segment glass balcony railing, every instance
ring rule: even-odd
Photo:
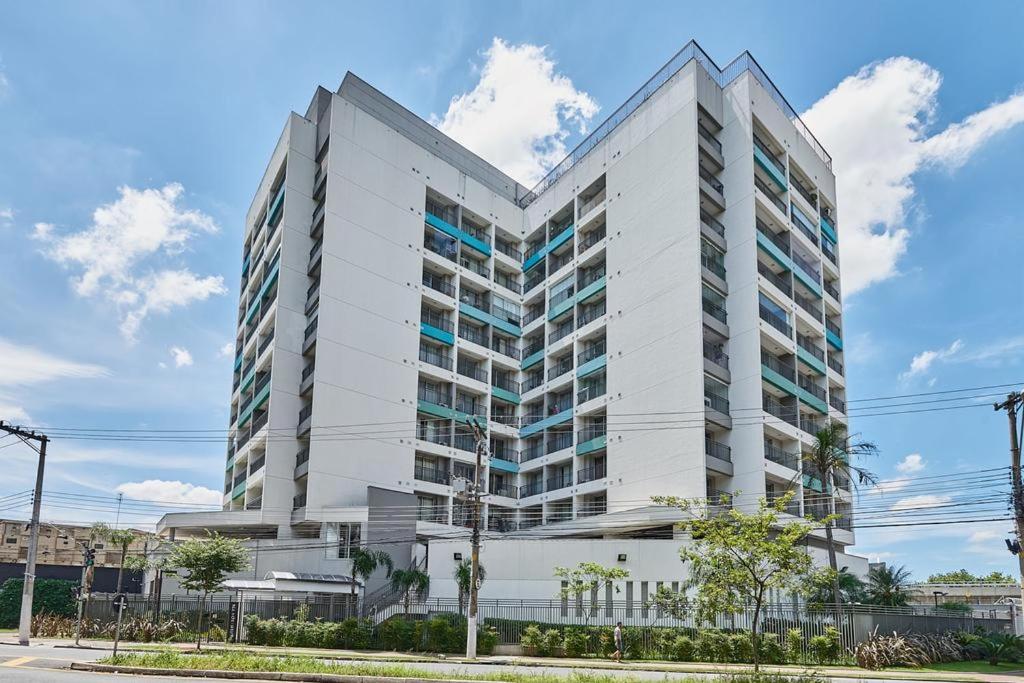
[[[820,247],[820,241],[818,236],[816,227],[812,226],[809,219],[805,215],[795,204],[791,204],[791,223],[796,227],[814,244]]]
[[[706,455],[728,462],[731,462],[731,448],[725,444],[716,441],[707,436],[705,439],[705,451]]]
[[[580,389],[577,393],[577,403],[581,404],[588,401],[595,399],[606,394],[607,390],[606,380],[602,379],[598,381],[581,383]]]
[[[798,293],[794,293],[793,298],[798,305],[798,306],[811,315],[816,320],[820,322],[822,319],[824,314],[821,304]]]
[[[450,371],[452,368],[452,359],[450,355],[430,345],[421,344],[419,352],[419,360]]]
[[[774,272],[767,265],[758,260],[758,273],[764,277],[782,292],[788,296],[792,296],[792,287],[788,278],[788,272],[785,277]]]
[[[758,218],[755,220],[756,230],[766,237],[781,251],[786,255],[790,255],[790,246],[788,238],[782,233],[776,233],[765,223]]]
[[[450,481],[450,475],[446,470],[435,467],[417,464],[414,469],[414,478],[419,481],[441,484],[448,484]]]
[[[720,297],[711,298],[706,291],[702,297],[702,308],[704,312],[723,323],[727,323],[727,312],[724,305],[724,299]]]
[[[591,343],[578,354],[577,360],[579,365],[582,365],[605,354],[606,352],[606,343],[604,339]]]
[[[711,214],[701,209],[700,214],[700,218],[701,222],[708,226],[712,231],[724,238],[725,236],[725,226],[711,215]]]
[[[797,453],[791,453],[772,443],[766,441],[764,444],[765,458],[770,461],[796,471],[799,471],[800,455]]]
[[[758,135],[754,134],[753,137],[753,143],[765,156],[768,160],[783,177],[787,174],[783,164],[777,157],[761,139]]]
[[[602,464],[596,464],[589,467],[582,469],[577,472],[577,484],[581,484],[601,479],[607,476],[606,469],[606,465]]]
[[[431,309],[423,309],[421,312],[421,322],[446,332],[452,332],[454,328],[452,321],[442,314]]]
[[[759,305],[759,312],[761,319],[788,337],[792,335],[792,329],[787,319],[761,302]]]
[[[791,174],[790,177],[790,186],[794,189],[813,207],[817,207],[817,196],[801,182],[796,177]]]
[[[798,383],[800,387],[820,400],[824,402],[826,399],[826,393],[825,389],[817,384],[808,376],[801,374],[798,378]]]
[[[454,286],[449,278],[428,272],[424,272],[422,276],[422,284],[449,297],[455,297],[455,292]]]
[[[697,128],[699,136],[706,141],[720,154],[722,153],[722,145],[708,129],[700,123],[698,123]]]
[[[785,405],[769,394],[765,393],[762,397],[762,406],[765,412],[795,427],[798,426],[798,409],[794,406]]]
[[[723,345],[704,340],[703,343],[703,354],[704,358],[725,369],[728,370],[729,366],[729,356],[724,352]]]
[[[796,370],[794,365],[775,356],[763,348],[761,351],[761,364],[792,382],[796,382]]]
[[[840,299],[840,293],[838,289],[834,283],[825,280],[823,287],[825,291],[837,301],[841,300]]]
[[[553,308],[559,304],[572,298],[575,296],[575,287],[570,287],[551,296],[549,300],[549,308]]]
[[[842,362],[833,356],[829,355],[827,360],[827,364],[829,368],[836,372],[840,375],[844,375],[844,367]]]
[[[511,243],[500,238],[496,238],[494,247],[497,251],[506,255],[521,264],[523,260],[523,253]]]
[[[705,405],[721,413],[729,414],[729,401],[727,397],[712,393],[705,389]]]
[[[824,349],[817,345],[812,338],[798,333],[797,336],[797,342],[798,346],[806,351],[820,361],[825,362],[825,353]]]
[[[424,237],[424,247],[429,250],[453,262],[457,260],[458,256],[458,242],[452,238],[438,234],[432,231],[426,231]]]
[[[763,181],[756,174],[754,178],[755,187],[761,191],[783,214],[787,213],[787,208],[785,202]]]
[[[841,338],[842,335],[840,326],[837,323],[830,319],[826,318],[825,322],[825,326],[828,331]]]
[[[577,443],[581,444],[602,437],[607,436],[607,424],[603,422],[599,423],[591,424],[580,430],[577,434]]]
[[[726,271],[723,258],[719,255],[713,255],[702,251],[701,256],[701,265],[713,273],[723,279],[726,277]]]
[[[569,355],[556,362],[553,366],[549,368],[547,373],[548,381],[550,381],[567,373],[573,369],[573,360],[571,355]]]
[[[599,229],[593,230],[584,235],[579,243],[578,249],[578,253],[582,254],[590,248],[598,243],[606,237],[606,228],[602,225]]]
[[[808,261],[795,252],[791,255],[794,263],[806,274],[813,280],[819,284],[821,283],[821,274],[819,269]]]
[[[443,389],[427,385],[420,385],[418,388],[418,399],[432,404],[444,407],[451,407],[452,403],[451,395],[449,389]]]

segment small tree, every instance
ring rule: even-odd
[[[394,566],[391,556],[385,551],[360,547],[352,550],[350,556],[352,564],[352,581],[351,592],[353,600],[353,608],[358,603],[356,584],[357,578],[362,578],[364,583],[380,568],[385,568],[387,577],[391,577]]]
[[[468,558],[463,560],[456,566],[453,577],[457,585],[460,615],[465,611],[471,591],[472,583],[472,560]],[[478,563],[478,579],[481,585],[486,578],[486,571],[483,565]]]
[[[706,502],[667,497],[655,497],[653,502],[678,507],[693,517],[680,525],[690,532],[693,541],[679,550],[683,563],[689,563],[688,585],[696,588],[695,606],[700,620],[712,623],[719,614],[737,614],[753,604],[753,615],[750,634],[755,672],[759,671],[759,646],[758,627],[763,604],[770,590],[795,590],[812,571],[814,563],[804,547],[804,541],[814,528],[814,524],[802,520],[780,525],[778,518],[793,496],[788,492],[769,505],[762,497],[757,512],[745,513],[732,508],[724,512],[709,512]]]
[[[196,538],[188,539],[175,546],[166,564],[176,569],[188,571],[187,575],[178,574],[180,585],[187,590],[201,592],[203,597],[199,612],[197,632],[197,650],[201,649],[201,640],[202,626],[207,598],[209,594],[219,589],[227,574],[243,571],[249,564],[249,553],[239,540],[225,537],[213,532],[206,538]]]
[[[906,606],[910,598],[918,592],[910,587],[910,571],[903,566],[897,567],[882,564],[873,567],[869,570],[866,593],[869,602],[876,605],[891,606]]]
[[[136,534],[129,529],[113,529],[107,528],[105,534],[104,539],[108,542],[116,546],[120,549],[120,557],[118,569],[116,593],[120,593],[123,585],[123,574],[129,547],[136,539]]]
[[[564,601],[574,597],[578,604],[582,604],[583,596],[588,593],[592,594],[612,585],[616,593],[620,589],[614,585],[614,581],[627,579],[630,575],[628,570],[616,567],[606,567],[596,562],[580,562],[575,568],[555,567],[553,574],[564,582],[557,595]],[[585,612],[585,623],[589,624],[589,619],[593,610],[588,608]]]
[[[404,593],[404,605],[405,615],[408,616],[410,609],[411,592],[415,591],[421,593],[428,592],[430,580],[428,574],[414,567],[407,569],[400,569],[392,571],[390,584],[393,590]]]
[[[840,589],[840,598],[843,603],[861,603],[866,601],[866,584],[857,576],[850,573],[844,568],[838,572],[838,577],[834,576],[831,568],[824,568],[809,577],[805,590],[807,600],[811,605],[820,606],[834,602],[834,587],[837,581]]]

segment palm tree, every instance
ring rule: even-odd
[[[910,587],[910,571],[903,566],[895,567],[881,564],[873,567],[869,570],[866,592],[868,601],[873,604],[885,606],[906,606],[913,595],[918,592]]]
[[[457,585],[459,602],[459,608],[461,614],[464,610],[468,597],[471,591],[472,579],[472,563],[470,559],[465,559],[456,566],[453,576]],[[486,577],[486,572],[484,566],[478,563],[478,580],[481,585]]]
[[[360,547],[352,550],[350,556],[352,564],[352,583],[351,588],[353,607],[358,603],[356,583],[357,578],[362,578],[365,584],[369,577],[380,568],[386,569],[387,577],[391,577],[394,567],[392,557],[385,551]]]
[[[846,426],[837,421],[830,421],[816,433],[811,451],[800,455],[802,462],[820,474],[824,491],[833,491],[837,475],[843,475],[855,488],[859,485],[873,485],[877,483],[877,477],[868,470],[853,463],[858,457],[878,454],[878,447],[870,442],[856,441],[846,432]],[[833,574],[832,598],[837,607],[841,604],[841,591],[833,533],[834,518],[826,516],[824,521],[829,564]]]
[[[414,591],[421,593],[428,592],[430,580],[428,574],[414,567],[407,569],[400,569],[393,571],[390,578],[390,582],[392,589],[398,592],[404,592],[404,600],[405,616],[409,615],[411,593]]]
[[[840,589],[840,597],[844,603],[857,603],[866,601],[866,585],[860,578],[843,568],[837,576]],[[833,586],[822,582],[816,582],[807,598],[808,602],[817,605],[823,605],[834,600]]]
[[[129,546],[135,541],[136,537],[135,533],[129,529],[107,529],[105,539],[112,544],[119,547],[121,551],[120,561],[118,569],[116,593],[121,593],[123,583],[123,574]]]

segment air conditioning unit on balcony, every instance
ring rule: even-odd
[[[712,403],[710,398],[706,396],[704,398],[704,403],[705,407],[709,408],[712,407]]]

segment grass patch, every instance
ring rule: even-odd
[[[982,673],[1005,674],[1024,670],[1024,663],[1010,663],[1002,662],[993,666],[988,661],[967,661],[940,663],[936,663],[922,667],[921,670],[930,671],[972,673]],[[899,669],[903,671],[907,671],[907,669]]]
[[[463,670],[441,671],[400,664],[361,663],[357,662],[329,663],[312,657],[256,655],[236,652],[196,654],[186,654],[175,652],[150,652],[125,654],[101,659],[99,663],[104,664],[164,669],[223,670],[246,672],[286,672],[320,674],[339,674],[396,678],[415,678],[435,680],[496,681],[503,683],[636,683],[647,683],[637,677],[587,673],[573,673],[567,676],[541,673],[498,670],[484,674],[472,674]],[[823,679],[812,676],[789,676],[774,674],[731,674],[712,679],[724,683],[824,683]],[[679,683],[708,683],[709,679],[695,676],[677,679]]]

